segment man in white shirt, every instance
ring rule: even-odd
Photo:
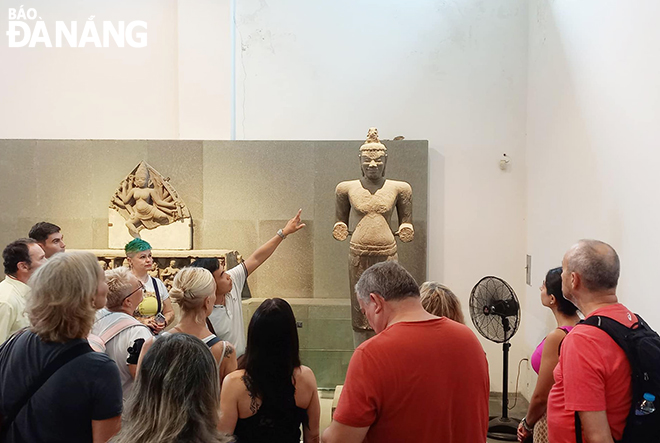
[[[290,234],[294,233],[306,226],[300,222],[301,209],[294,218],[288,221],[284,228],[280,229],[271,239],[260,247],[247,259],[231,269],[227,270],[221,269],[217,258],[205,258],[196,260],[190,266],[207,268],[213,275],[216,282],[216,303],[209,319],[216,336],[233,344],[239,357],[244,355],[246,344],[241,298],[242,291],[248,276],[269,258],[282,241]]]
[[[9,336],[18,330],[29,325],[29,321],[24,311],[27,298],[30,291],[27,281],[34,271],[46,261],[45,253],[34,239],[20,239],[11,243],[4,249],[3,254],[5,278],[0,284],[0,343],[4,342]]]

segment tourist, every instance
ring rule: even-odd
[[[448,287],[436,282],[429,281],[422,284],[420,288],[420,300],[425,310],[434,315],[440,317],[446,317],[454,321],[465,324],[464,318],[460,302],[458,298]]]
[[[25,312],[25,308],[30,289],[26,282],[37,268],[46,262],[45,253],[34,239],[20,239],[7,245],[3,252],[5,278],[0,284],[0,343],[4,342],[9,336],[20,329],[29,325],[29,321]]]
[[[114,443],[223,443],[232,441],[217,430],[218,416],[219,383],[217,364],[207,346],[200,339],[187,334],[179,333],[159,337],[145,356],[138,371],[138,375],[133,392],[128,402],[122,429],[118,436],[111,441]]]
[[[220,429],[229,434],[235,434],[238,443],[300,443],[300,424],[303,428],[303,439],[304,443],[319,442],[320,405],[315,377],[311,369],[301,364],[299,354],[299,339],[294,315],[290,305],[283,299],[266,299],[255,312],[249,324],[247,348],[239,370],[228,375],[222,388],[221,399]]]
[[[216,286],[213,276],[208,270],[201,268],[188,268],[181,269],[175,276],[170,294],[175,303],[180,306],[182,314],[181,319],[175,327],[171,329],[168,333],[185,333],[199,338],[209,347],[218,365],[219,379],[221,385],[225,376],[237,368],[237,359],[235,350],[231,343],[221,340],[208,329],[206,321],[213,310],[216,297]]]
[[[427,443],[485,443],[489,418],[489,375],[485,353],[474,333],[465,325],[428,313],[421,305],[418,286],[413,277],[397,262],[389,261],[373,265],[362,274],[356,286],[359,305],[377,335],[362,343],[355,351],[350,361],[346,378],[332,422],[323,435],[323,443],[397,443],[404,442]]]
[[[143,284],[124,266],[105,271],[106,282],[109,288],[105,307],[96,312],[96,320],[91,331],[93,336],[89,338],[90,342],[97,338],[101,341],[106,353],[116,362],[120,372],[124,401],[128,398],[131,391],[136,373],[139,356],[144,343],[152,340],[152,335],[148,327],[135,319],[132,314],[142,301],[144,290]]]
[[[158,334],[169,324],[173,322],[175,315],[168,292],[164,284],[160,279],[150,276],[148,272],[152,270],[153,260],[150,244],[144,240],[140,239],[135,239],[126,244],[125,250],[129,267],[138,280],[144,285],[145,291],[143,300],[138,307],[135,313],[136,318],[141,322],[148,326],[154,334]]]
[[[29,281],[32,291],[26,308],[32,328],[19,331],[0,347],[0,414],[4,419],[1,440],[5,442],[67,442],[105,442],[119,430],[121,422],[122,392],[119,372],[114,361],[106,353],[93,352],[86,339],[91,329],[97,308],[104,306],[108,290],[104,275],[95,256],[87,251],[53,255],[48,262],[35,271]]]
[[[558,364],[554,372],[555,383],[549,394],[547,412],[549,438],[550,442],[576,443],[576,411],[580,421],[584,442],[609,442],[621,440],[632,401],[631,368],[625,353],[607,333],[597,327],[579,324],[563,340]],[[620,262],[616,251],[608,244],[595,240],[581,240],[566,253],[562,262],[562,288],[564,296],[576,305],[586,318],[594,316],[608,317],[630,328],[637,320],[636,316],[617,300],[616,290],[620,271]]]
[[[577,307],[563,296],[561,275],[562,269],[560,267],[549,270],[540,288],[542,305],[551,310],[558,327],[548,334],[535,350],[530,359],[532,368],[538,375],[536,386],[532,395],[527,413],[518,427],[518,440],[522,442],[533,434],[533,443],[548,443],[547,418],[547,406],[548,396],[554,382],[553,372],[559,360],[559,348],[565,337],[579,320],[577,313]]]
[[[53,255],[60,252],[65,252],[66,246],[64,242],[60,227],[54,224],[47,222],[39,222],[30,229],[28,236],[37,241],[44,251],[47,259]]]

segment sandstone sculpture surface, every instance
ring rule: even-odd
[[[140,238],[140,232],[144,229],[152,229],[173,223],[178,220],[190,217],[189,210],[170,184],[168,179],[164,178],[153,168],[145,162],[140,162],[132,172],[123,180],[110,201],[110,208],[116,210],[126,220],[125,224],[133,238]]]
[[[408,182],[384,179],[387,160],[387,148],[378,140],[377,128],[370,128],[365,142],[360,148],[359,156],[362,173],[362,179],[339,182],[336,188],[336,222],[333,229],[333,237],[341,242],[350,236],[349,255],[349,275],[353,334],[355,346],[372,336],[373,332],[359,306],[354,289],[355,285],[363,272],[370,266],[376,263],[389,260],[397,260],[397,236],[404,242],[411,242],[414,237],[414,229],[412,223],[412,189]],[[394,233],[389,224],[395,208],[398,216],[398,228]],[[353,231],[349,231],[349,220],[352,216],[356,223]]]

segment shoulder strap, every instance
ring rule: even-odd
[[[638,318],[638,322],[634,324],[632,328],[630,328],[611,318],[603,316],[594,316],[586,318],[578,324],[584,324],[596,327],[604,331],[615,341],[618,346],[622,348],[627,356],[629,347],[626,341],[626,338],[632,330],[636,328],[641,324],[640,322],[641,318]]]
[[[558,354],[559,356],[561,352],[561,348],[565,335],[560,342],[558,348]],[[564,332],[567,336],[569,332],[562,328],[564,327],[559,327],[555,329],[558,329]]]
[[[60,354],[46,366],[40,375],[30,387],[23,397],[16,404],[7,415],[2,423],[3,433],[7,431],[12,422],[33,396],[48,380],[56,372],[64,365],[80,356],[93,351],[86,340],[73,346]]]
[[[154,291],[156,296],[157,302],[157,313],[161,313],[162,311],[162,303],[160,293],[159,291],[157,282],[155,278],[150,276],[152,283],[154,287]]]
[[[557,329],[561,330],[562,331],[567,335],[570,332],[568,331],[565,329],[564,329],[565,327],[558,327]]]
[[[212,323],[208,317],[206,319],[206,324],[209,330],[212,334],[217,335],[214,328]]]
[[[583,443],[582,436],[581,420],[578,411],[575,411],[574,414],[575,427],[575,431],[576,443]]]
[[[592,326],[602,330],[610,336],[620,348],[621,347],[628,358],[629,347],[626,342],[626,338],[630,331],[635,328],[644,323],[641,317],[637,316],[638,322],[634,324],[632,328],[630,328],[611,318],[603,316],[591,316],[579,322],[578,325],[583,324]],[[575,421],[576,443],[583,443],[581,422],[578,411],[575,411]]]
[[[105,343],[109,342],[113,338],[126,329],[135,326],[141,326],[148,327],[131,317],[129,318],[122,318],[113,323],[100,334],[99,335],[100,339]]]
[[[209,348],[210,348],[222,340],[218,337],[216,336],[214,337],[206,343]]]

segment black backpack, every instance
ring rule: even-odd
[[[589,317],[579,323],[597,327],[606,332],[624,351],[630,363],[632,375],[632,401],[621,443],[660,443],[660,336],[637,314],[638,321],[630,328],[608,317],[598,316]],[[634,412],[646,393],[653,394],[656,399],[654,403],[657,410],[651,414],[638,416]],[[576,411],[576,443],[582,443],[581,427],[578,413]]]

